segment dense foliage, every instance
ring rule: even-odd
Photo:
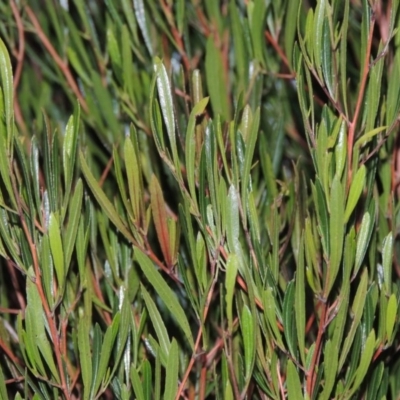
[[[398,399],[400,395],[399,322],[400,273],[399,218],[400,144],[398,139],[400,102],[400,42],[398,0],[319,0],[310,2],[253,0],[44,0],[12,1],[0,3],[0,349],[0,398],[37,399],[180,399]]]

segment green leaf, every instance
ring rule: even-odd
[[[391,293],[392,287],[391,289],[392,283],[392,275],[393,269],[392,271],[393,257],[393,235],[391,231],[383,240],[382,249],[382,259],[383,275],[387,294]]]
[[[285,349],[279,329],[277,321],[277,306],[275,296],[275,294],[270,287],[263,292],[263,299],[264,315],[266,320],[272,331],[274,339],[278,345],[281,349]]]
[[[256,348],[255,344],[256,340],[256,334],[255,327],[253,323],[253,317],[250,309],[246,304],[243,308],[241,316],[241,326],[243,341],[244,350],[245,366],[245,375],[246,379],[250,379],[252,372],[253,367],[255,360],[255,354]]]
[[[330,232],[329,225],[328,214],[325,196],[319,179],[315,181],[315,186],[312,185],[313,196],[316,207],[318,223],[318,228],[322,237],[322,247],[325,255],[329,255],[330,241]]]
[[[336,169],[336,173],[341,179],[346,162],[347,158],[347,132],[346,121],[341,121],[340,128],[338,136],[337,142],[334,148],[335,155]]]
[[[155,175],[153,175],[151,180],[150,187],[150,196],[152,212],[154,223],[156,230],[157,236],[161,249],[163,255],[166,263],[168,267],[172,267],[173,263],[172,257],[169,244],[170,242],[170,234],[168,229],[168,225],[166,207],[163,195],[162,190],[157,179]]]
[[[156,79],[159,98],[160,106],[170,143],[172,151],[173,160],[175,165],[176,171],[178,173],[180,172],[180,168],[178,155],[177,150],[175,134],[175,119],[173,103],[170,84],[166,70],[160,59],[156,57],[154,63],[154,70],[157,78]]]
[[[320,0],[317,2],[317,6],[315,10],[315,14],[313,32],[313,44],[312,42],[314,56],[314,60],[318,75],[319,79],[322,81],[323,77],[322,74],[321,65],[324,51],[323,40],[324,40],[323,29],[325,20],[326,8],[326,0]]]
[[[48,229],[50,247],[53,259],[55,269],[60,292],[62,293],[64,289],[64,285],[66,276],[66,273],[64,261],[64,254],[61,237],[59,224],[56,216],[51,212],[49,223],[49,231]]]
[[[96,382],[99,378],[104,378],[104,373],[102,377],[98,372],[101,352],[102,342],[103,337],[101,329],[98,323],[95,323],[93,330],[93,336],[91,353],[92,355],[92,383],[89,398],[93,398],[94,386]]]
[[[361,353],[361,358],[357,369],[355,374],[355,378],[354,382],[352,386],[352,390],[350,391],[349,396],[351,396],[358,390],[364,379],[369,369],[371,369],[371,361],[374,354],[375,346],[375,331],[371,330],[370,334],[369,334],[364,346],[363,350]]]
[[[225,285],[226,293],[225,297],[226,305],[226,313],[228,321],[228,329],[232,334],[233,322],[233,302],[235,291],[235,287],[237,275],[238,267],[238,259],[236,254],[230,254],[226,265],[225,280]]]
[[[348,110],[348,106],[347,93],[348,89],[347,68],[348,68],[347,61],[347,49],[348,37],[349,15],[350,3],[346,1],[344,3],[344,9],[342,21],[341,32],[341,36],[339,52],[340,62],[340,74],[341,92],[343,96],[343,100],[345,115],[349,115]]]
[[[171,345],[168,334],[167,330],[164,323],[161,315],[159,312],[155,303],[143,285],[141,285],[141,290],[143,298],[145,302],[146,306],[148,312],[158,339],[158,343],[160,344],[161,351],[163,351],[165,357],[168,357],[169,351]]]
[[[149,30],[147,25],[147,21],[144,3],[143,0],[133,0],[134,8],[137,21],[139,26],[146,46],[150,55],[153,55],[153,49]]]
[[[248,11],[250,26],[250,30],[253,48],[255,58],[261,65],[265,67],[264,52],[265,46],[264,31],[266,20],[265,16],[267,8],[265,0],[254,0],[254,2],[248,3],[247,11]]]
[[[99,355],[100,359],[98,365],[97,375],[93,377],[93,386],[90,394],[94,397],[97,393],[101,383],[106,377],[106,372],[110,367],[110,358],[114,345],[117,334],[120,328],[121,315],[118,311],[114,317],[112,323],[108,328],[104,336],[100,354]]]
[[[110,56],[112,62],[116,68],[120,73],[122,61],[121,54],[117,40],[114,34],[114,27],[112,26],[107,29],[106,35],[107,39],[107,51]]]
[[[135,241],[131,234],[124,223],[120,218],[117,212],[112,204],[108,199],[100,187],[99,183],[95,179],[90,170],[87,164],[84,156],[82,152],[79,153],[80,158],[81,168],[87,182],[93,194],[107,216],[116,227],[129,241],[134,243]]]
[[[230,114],[229,103],[227,97],[226,81],[225,72],[223,66],[222,57],[220,52],[217,48],[212,35],[210,35],[207,41],[206,48],[205,69],[208,92],[209,92],[212,108],[215,115],[220,115],[224,121],[228,121]]]
[[[386,319],[386,331],[387,339],[390,343],[392,340],[392,336],[397,317],[398,307],[396,296],[393,292],[389,298],[387,306]]]
[[[372,373],[371,379],[369,379],[369,381],[366,400],[377,400],[375,399],[381,398],[378,394],[379,387],[381,384],[383,380],[384,367],[384,363],[382,360],[374,369]]]
[[[66,273],[68,272],[71,262],[72,253],[75,245],[76,237],[77,233],[82,210],[83,187],[81,179],[79,179],[75,187],[74,194],[70,200],[69,207],[69,214],[68,225],[66,229],[64,237],[63,246],[65,250],[65,261]]]
[[[320,398],[322,400],[328,400],[331,398],[330,396],[335,383],[337,371],[338,361],[338,348],[336,348],[331,340],[328,340],[325,345],[324,352],[324,371],[325,383],[323,391]]]
[[[59,374],[54,362],[52,346],[46,334],[45,325],[46,324],[44,310],[43,311],[42,301],[35,283],[33,283],[30,277],[27,280],[27,305],[25,313],[27,318],[29,314],[30,327],[27,320],[27,334],[33,342],[32,346],[38,348],[47,366],[58,383],[60,383],[60,379]],[[41,360],[35,360],[40,363],[37,367],[41,368]]]
[[[12,157],[12,142],[14,134],[14,121],[13,98],[13,76],[11,63],[7,48],[5,44],[1,38],[0,41],[0,85],[2,89],[5,116],[7,152]]]
[[[366,168],[364,163],[357,171],[351,183],[350,189],[346,206],[344,220],[347,223],[359,199],[363,189],[365,185],[366,175]]]
[[[67,207],[65,206],[69,200],[69,196],[74,173],[78,140],[79,125],[80,115],[80,107],[78,102],[76,108],[74,115],[69,118],[65,131],[65,134],[63,144],[63,161],[64,181],[65,187],[64,204],[65,210]]]
[[[295,310],[294,308],[295,302],[295,287],[293,279],[287,286],[283,304],[283,319],[284,333],[290,353],[293,357],[296,357],[296,346],[297,338],[296,323],[296,319],[294,314]]]
[[[296,368],[291,360],[288,360],[287,365],[287,385],[288,399],[299,399],[303,398],[303,397],[300,380],[298,373],[296,369]]]
[[[124,145],[124,157],[127,176],[130,200],[136,227],[143,224],[145,219],[142,192],[143,194],[143,185],[141,173],[141,166],[139,162],[139,155],[137,142],[137,135],[135,131],[131,132],[131,137],[126,137]]]
[[[0,122],[0,174],[8,195],[14,208],[17,209],[14,193],[12,186],[9,172],[11,167],[10,163],[12,156],[12,142],[14,137],[13,124],[13,97],[12,93],[13,89],[13,81],[11,65],[7,49],[3,41],[0,38],[0,89],[0,111],[2,115]],[[3,126],[3,112],[5,119],[5,126]],[[5,132],[3,131],[3,127],[5,127]],[[0,191],[0,200],[2,196]]]
[[[84,400],[88,400],[90,397],[90,392],[92,381],[92,363],[91,348],[89,339],[90,321],[83,315],[80,316],[78,327],[78,346],[80,358],[80,365],[83,384]]]
[[[239,257],[238,251],[239,243],[239,232],[240,228],[239,221],[239,201],[237,192],[235,187],[232,184],[229,189],[227,201],[226,212],[227,223],[226,230],[228,245],[232,253],[237,253]]]
[[[196,148],[195,131],[196,121],[197,117],[204,113],[204,111],[208,103],[209,98],[207,97],[200,100],[193,108],[190,114],[187,127],[186,136],[185,152],[186,162],[186,174],[188,182],[189,189],[192,199],[197,207],[197,199],[195,187],[195,161],[196,153],[195,155]]]
[[[113,135],[117,135],[120,129],[119,124],[110,91],[103,83],[100,74],[92,70],[91,75],[91,79],[93,83],[93,92],[95,99],[95,105],[99,110],[102,116],[102,120],[106,126],[110,129]]]
[[[7,390],[3,373],[2,367],[0,365],[0,397],[3,399],[7,399],[8,397],[8,395]]]
[[[295,312],[297,335],[299,349],[302,362],[305,363],[305,336],[306,310],[305,279],[304,252],[304,239],[302,234],[301,241],[299,248],[300,248],[298,256],[298,263],[296,271],[295,288]]]
[[[184,333],[191,347],[193,348],[194,344],[190,326],[185,313],[178,301],[175,295],[147,256],[142,251],[135,247],[135,257],[144,274],[157,293],[163,301],[173,316]]]
[[[231,21],[230,26],[235,51],[234,52],[235,59],[237,71],[238,72],[239,90],[246,90],[245,84],[247,83],[248,54],[246,47],[243,29],[238,10],[234,0],[229,1],[229,16]]]
[[[246,143],[245,159],[242,177],[241,195],[243,208],[247,210],[248,201],[247,200],[247,194],[251,189],[251,167],[254,154],[254,151],[258,135],[259,124],[260,120],[260,110],[261,109],[257,108],[252,122],[251,129],[248,136],[245,141]],[[244,227],[247,223],[246,217],[247,213],[244,213]]]
[[[178,383],[179,363],[179,348],[176,340],[173,337],[169,351],[168,362],[167,360],[166,376],[165,385],[164,400],[174,400],[176,395]]]
[[[367,269],[364,269],[359,280],[359,284],[353,302],[351,310],[353,319],[347,336],[342,347],[342,350],[339,361],[339,370],[342,368],[347,358],[348,353],[353,343],[354,337],[362,316],[366,297],[367,292],[368,278],[368,273]]]
[[[323,26],[322,51],[321,55],[322,59],[321,61],[323,76],[328,90],[331,97],[335,100],[335,85],[337,83],[333,81],[332,60],[332,49],[330,32],[330,28],[328,18],[324,18],[323,22]]]
[[[327,298],[337,276],[341,261],[343,248],[344,232],[345,223],[344,222],[344,193],[342,185],[338,176],[335,176],[332,184],[330,202],[329,234],[330,240],[330,256],[325,285],[324,290],[324,296]]]
[[[144,396],[143,386],[138,373],[134,366],[132,366],[131,369],[131,374],[130,374],[132,386],[134,391],[135,397],[136,395],[137,400],[147,400],[148,398]]]
[[[284,47],[286,56],[289,62],[289,66],[293,69],[293,60],[292,62],[293,54],[293,49],[296,36],[297,19],[298,9],[301,3],[298,3],[294,1],[288,1],[286,4],[287,7],[285,15],[284,32]]]
[[[371,225],[371,220],[370,215],[367,211],[363,217],[359,231],[357,237],[357,246],[355,262],[353,276],[355,276],[360,268],[366,252],[368,247],[372,232]]]
[[[360,147],[362,146],[375,136],[381,132],[387,129],[387,126],[380,126],[368,132],[363,135],[355,142],[354,147]]]

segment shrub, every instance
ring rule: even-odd
[[[398,123],[400,104],[400,44],[398,2],[320,0],[316,2],[274,1],[153,0],[113,1],[30,1],[19,5],[13,1],[1,3],[0,81],[1,85],[0,158],[0,253],[1,257],[0,398],[165,399],[190,398],[393,399],[400,398],[399,343],[398,184],[399,180]]]

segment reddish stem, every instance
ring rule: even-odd
[[[353,147],[356,129],[361,108],[363,102],[364,96],[367,80],[369,73],[369,62],[371,53],[373,34],[375,24],[375,20],[374,15],[371,20],[366,51],[365,56],[364,63],[364,67],[362,73],[360,87],[359,91],[354,115],[352,120],[349,124],[348,141],[347,145],[348,151],[348,164],[349,166],[347,183],[349,188],[350,187],[352,176],[352,165]]]
[[[322,338],[325,330],[327,311],[328,308],[326,303],[323,303],[322,308],[321,316],[319,322],[319,327],[317,337],[315,344],[315,348],[309,370],[308,369],[306,385],[307,395],[311,397],[313,392],[316,381],[317,375],[317,368],[316,368],[319,364],[319,360],[321,352],[322,344]]]
[[[36,33],[44,46],[54,60],[57,65],[60,69],[66,79],[69,86],[74,93],[83,109],[87,114],[88,110],[88,107],[86,102],[78,87],[72,74],[69,68],[67,63],[60,57],[55,49],[42,29],[40,24],[34,13],[29,6],[26,6],[26,11],[36,31]]]

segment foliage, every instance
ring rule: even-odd
[[[197,398],[311,399],[400,398],[399,325],[399,142],[397,138],[400,101],[400,44],[398,2],[327,0],[312,2],[245,0],[179,0],[33,1],[19,2],[0,2],[0,109],[0,266],[0,398],[160,399]]]

